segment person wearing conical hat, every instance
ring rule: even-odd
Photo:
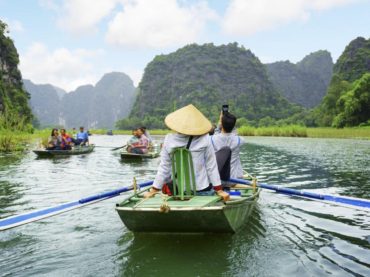
[[[171,158],[170,154],[175,148],[182,147],[187,147],[191,153],[193,162],[197,192],[201,192],[213,190],[226,201],[229,199],[229,194],[223,191],[222,188],[214,151],[210,141],[208,133],[212,127],[210,122],[194,105],[188,105],[171,113],[166,116],[165,121],[166,126],[177,133],[169,134],[165,137],[161,153],[161,161],[152,188],[143,197],[152,197],[162,189],[162,185],[171,181]]]

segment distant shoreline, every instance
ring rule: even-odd
[[[243,126],[237,129],[240,136],[258,136],[281,137],[297,137],[320,138],[360,139],[370,140],[370,126],[345,128],[339,129],[328,127],[311,128],[294,125],[289,126],[277,127],[276,126],[255,128],[257,127]],[[24,132],[0,131],[0,152],[20,152],[31,148],[29,143],[36,140],[41,144],[46,142],[51,129],[44,129],[42,130],[35,130],[33,134]],[[156,129],[154,130],[149,130],[151,135],[165,135],[171,132],[170,130],[162,129]],[[129,130],[112,130],[114,135],[131,135],[133,131]],[[92,130],[90,131],[92,135],[106,135],[108,130],[104,129]]]
[[[261,136],[284,137],[299,137],[322,138],[335,138],[358,139],[370,139],[370,126],[362,127],[358,127],[344,128],[340,129],[329,127],[320,127],[314,128],[304,127],[296,125],[292,125],[290,126],[285,126],[279,127],[275,126],[265,127],[258,127],[244,126],[238,128],[238,134],[242,136]],[[151,135],[165,135],[171,132],[170,130],[162,129],[149,130]],[[112,130],[114,135],[131,135],[132,131],[130,130]],[[107,134],[108,130],[102,129],[96,130],[89,130],[93,134],[100,134],[102,135]]]

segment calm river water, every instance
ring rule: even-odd
[[[234,235],[134,235],[125,228],[114,209],[115,203],[120,201],[124,196],[114,198],[63,214],[6,231],[0,232],[0,276],[225,276],[370,276],[370,211],[344,207],[263,191],[251,220],[240,232]],[[141,180],[151,180],[155,174],[159,159],[137,163],[120,162],[118,151],[114,152],[107,148],[96,148],[92,154],[56,159],[37,159],[32,152],[21,155],[0,156],[0,218],[79,199],[86,196],[130,185],[134,176]],[[325,139],[246,137],[248,144],[243,148],[242,161],[245,168],[265,183],[278,184],[293,188],[358,197],[370,198],[370,141]],[[100,146],[121,146],[128,136],[92,136],[90,141]]]

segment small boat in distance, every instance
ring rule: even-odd
[[[120,155],[122,160],[126,160],[129,159],[134,160],[147,159],[151,159],[156,158],[159,156],[159,152],[155,151],[146,153],[147,154],[137,154],[128,152],[125,150],[120,153]]]
[[[113,130],[108,130],[106,133],[106,135],[113,135]]]
[[[76,155],[83,154],[92,153],[95,147],[94,143],[89,145],[85,146],[75,146],[70,150],[49,150],[43,149],[33,150],[34,153],[39,157],[46,157],[65,156]]]
[[[181,197],[156,194],[154,198],[143,198],[143,194],[146,190],[138,192],[122,202],[116,205],[116,209],[122,221],[128,229],[134,232],[155,233],[235,233],[246,223],[253,210],[260,193],[260,189],[256,187],[241,185],[237,185],[230,191],[231,199],[225,202],[217,195],[198,195],[186,196],[183,200]]]

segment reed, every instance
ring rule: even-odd
[[[270,136],[291,137],[307,137],[307,129],[308,128],[297,125],[289,125],[285,126],[281,126],[259,127],[243,126],[239,128],[238,129],[238,134],[242,136]]]
[[[320,138],[345,138],[366,139],[370,139],[370,126],[367,126],[363,127],[355,127],[338,129],[334,128],[327,127],[313,128],[307,128],[307,133],[309,137]]]
[[[0,152],[8,152],[19,151],[23,151],[28,148],[27,147],[27,143],[28,144],[30,140],[31,134],[23,132],[18,131],[2,130],[0,132]]]

